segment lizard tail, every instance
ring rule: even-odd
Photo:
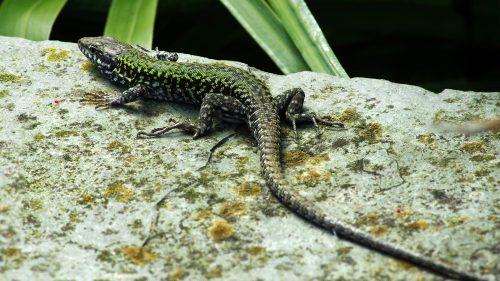
[[[260,122],[254,123],[253,131],[259,147],[261,164],[262,169],[267,186],[276,198],[292,211],[307,220],[343,239],[347,240],[387,255],[407,262],[444,277],[459,280],[483,280],[470,274],[456,270],[442,263],[434,261],[428,258],[376,238],[366,232],[359,230],[352,225],[343,222],[332,216],[328,215],[323,211],[296,193],[286,188],[286,184],[282,173],[279,156],[280,147],[279,140],[279,123],[271,121],[272,118],[265,120],[265,125]]]

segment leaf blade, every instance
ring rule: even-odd
[[[153,37],[154,23],[158,4],[158,0],[139,0],[135,1],[123,0],[113,0],[108,15],[103,35],[112,36],[119,40],[132,44],[137,44],[147,48],[151,49],[152,45]]]
[[[14,36],[26,38],[32,40],[45,40],[49,39],[50,33],[53,25],[57,17],[68,0],[4,0],[0,8],[0,34],[7,36]]]
[[[304,59],[312,70],[318,72],[322,72],[342,77],[348,77],[348,76],[333,52],[316,21],[307,6],[303,0],[269,0],[270,5],[281,20],[284,28],[290,36],[292,40],[300,51]]]
[[[281,25],[280,21],[264,0],[219,0],[233,15],[254,39],[259,44],[275,63],[285,74],[302,71],[310,69],[284,29]]]

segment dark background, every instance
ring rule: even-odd
[[[438,92],[446,88],[480,91],[500,91],[500,0],[305,0],[341,63],[351,77],[362,77],[381,78],[396,82],[418,85],[430,90]],[[154,45],[163,50],[183,52],[218,59],[225,59],[241,61],[266,71],[280,73],[276,66],[218,0],[198,0],[166,1],[160,0],[155,25]],[[51,39],[76,42],[79,37],[102,35],[110,1],[79,0],[68,2],[56,22],[51,34]]]

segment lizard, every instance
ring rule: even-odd
[[[286,207],[307,221],[331,232],[338,237],[377,251],[388,256],[408,262],[430,272],[448,278],[460,280],[482,280],[470,273],[457,270],[447,265],[377,238],[327,213],[288,188],[281,169],[280,158],[280,117],[284,117],[292,126],[297,139],[296,122],[312,122],[320,135],[318,123],[342,129],[344,124],[323,119],[313,112],[303,112],[305,93],[301,88],[290,89],[275,97],[271,93],[267,85],[250,71],[220,63],[178,62],[178,54],[148,49],[123,43],[111,37],[86,37],[79,39],[78,45],[82,53],[110,80],[129,87],[118,96],[110,96],[100,93],[86,93],[80,102],[94,105],[98,109],[124,105],[139,99],[149,99],[173,102],[194,104],[200,106],[198,120],[180,122],[170,119],[167,126],[153,129],[149,132],[139,131],[137,137],[158,137],[174,129],[178,129],[192,135],[194,139],[201,137],[212,129],[216,119],[232,122],[246,123],[257,142],[263,176],[268,189]]]

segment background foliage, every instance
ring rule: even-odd
[[[388,79],[392,81],[419,85],[431,90],[439,91],[445,88],[496,91],[500,89],[500,27],[500,1],[494,0],[471,1],[465,0],[306,0],[308,6],[345,69],[351,77],[359,76]],[[273,62],[238,22],[218,0],[190,0],[176,1],[160,0],[155,20],[153,46],[158,46],[162,49],[194,54],[220,59],[229,59],[241,61],[271,72],[281,72]],[[51,34],[51,39],[75,42],[79,37],[102,35],[110,6],[111,0],[77,0],[68,1],[55,21]],[[33,1],[38,0],[12,0],[16,2]],[[5,19],[0,9],[0,20]]]

